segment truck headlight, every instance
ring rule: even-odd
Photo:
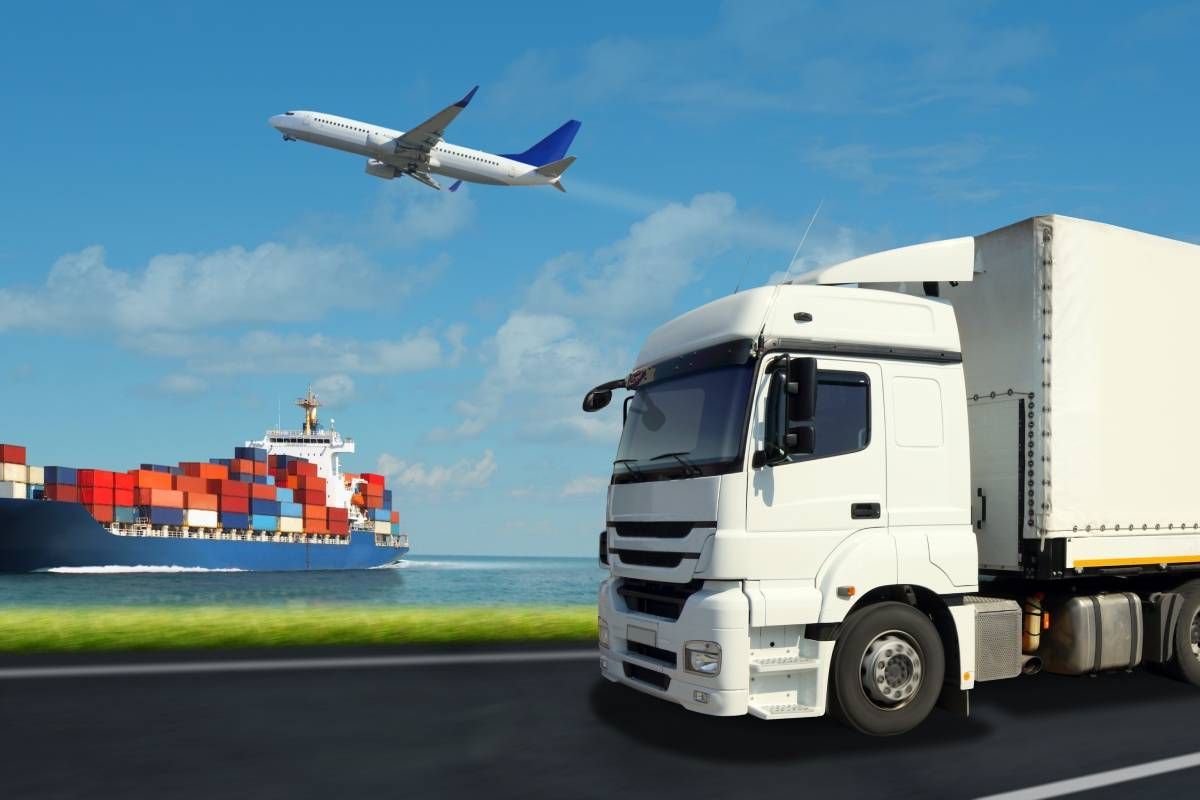
[[[689,671],[703,675],[714,676],[720,674],[721,664],[721,648],[718,643],[707,641],[687,641],[685,645],[685,668]]]
[[[599,645],[607,649],[610,645],[610,639],[609,628],[606,622],[603,618],[598,618],[598,631]]]

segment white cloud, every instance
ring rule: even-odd
[[[206,382],[194,375],[177,373],[165,376],[158,383],[156,387],[160,392],[167,394],[185,396],[197,394],[206,390],[207,386]]]
[[[610,477],[592,476],[581,476],[570,481],[563,486],[560,494],[564,497],[570,497],[599,494],[607,490],[610,481]]]
[[[338,373],[320,377],[314,381],[312,385],[315,392],[325,406],[335,408],[343,406],[354,398],[356,390],[355,383],[351,377],[343,373]]]
[[[377,464],[377,471],[386,476],[390,484],[401,489],[456,493],[462,490],[480,488],[488,485],[497,467],[493,451],[487,448],[480,457],[463,459],[451,465],[427,467],[424,463],[406,461],[387,453],[380,454]]]
[[[239,246],[202,254],[179,253],[153,256],[142,269],[123,269],[109,266],[104,248],[96,245],[62,256],[52,267],[43,285],[30,289],[0,289],[0,328],[55,329],[73,331],[104,330],[138,334],[149,331],[186,331],[233,323],[293,322],[317,319],[331,311],[358,308],[365,302],[381,302],[406,290],[352,247],[296,246],[267,242],[251,250]],[[347,291],[347,286],[374,286],[369,293]]]
[[[406,181],[397,181],[381,188],[381,200],[373,209],[368,222],[368,232],[381,243],[401,247],[413,246],[428,241],[449,238],[469,226],[475,217],[475,206],[469,191],[465,189],[454,193],[433,191]]]

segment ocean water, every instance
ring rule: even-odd
[[[491,557],[479,556],[413,556],[393,567],[366,570],[315,572],[256,572],[191,570],[176,568],[102,568],[0,576],[0,606],[110,605],[258,605],[309,606],[332,605],[530,605],[595,604],[598,585],[605,575],[594,558]]]

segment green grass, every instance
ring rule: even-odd
[[[317,646],[580,641],[595,640],[597,623],[595,607],[394,607],[362,607],[296,608],[262,607],[78,607],[0,608],[0,652],[56,652]]]

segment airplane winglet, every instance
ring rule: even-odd
[[[456,180],[448,189],[449,192],[456,192],[463,182],[462,180]]]
[[[476,85],[459,101],[454,105],[459,108],[465,108],[469,103],[477,91],[480,86]]]

